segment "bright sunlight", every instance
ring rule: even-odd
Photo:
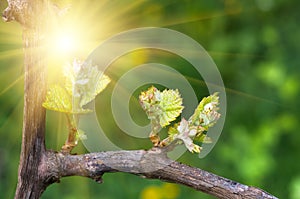
[[[65,53],[70,52],[76,47],[75,43],[76,41],[74,37],[72,35],[62,34],[63,35],[58,35],[55,39],[55,46],[54,46],[57,50],[59,52]]]

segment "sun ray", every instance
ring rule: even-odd
[[[3,22],[2,18],[1,20],[0,25],[0,34],[5,34],[5,36],[11,35],[17,37],[18,37],[22,35],[21,32],[22,29],[21,28],[16,22],[8,23]]]
[[[15,58],[22,55],[23,53],[23,49],[14,49],[10,50],[2,51],[0,53],[0,60],[10,59],[11,58]]]
[[[212,56],[220,56],[235,57],[240,57],[255,58],[263,58],[266,57],[260,54],[248,53],[230,52],[226,52],[212,51],[208,51],[210,50],[206,51]]]
[[[15,86],[16,84],[23,80],[24,76],[25,75],[22,75],[19,77],[7,86],[1,91],[0,92],[0,97]]]
[[[226,93],[229,93],[237,95],[245,98],[252,99],[256,101],[260,101],[275,105],[280,106],[282,106],[283,105],[279,103],[272,100],[267,99],[262,97],[260,97],[244,92],[226,87],[225,88]],[[206,87],[207,85],[211,85],[209,86],[220,88],[220,86],[215,84],[203,81],[203,80],[192,77],[186,76],[187,80],[190,80],[188,81],[193,82],[199,84],[201,86]]]
[[[163,21],[165,22],[161,24],[160,27],[168,27],[177,25],[181,25],[189,23],[197,22],[201,21],[214,19],[217,18],[224,17],[230,15],[236,15],[240,14],[241,11],[239,10],[236,11],[228,12],[221,11],[212,13],[206,15],[194,16],[189,18],[179,19],[175,20],[177,21]]]
[[[77,2],[71,1],[75,5],[72,5],[70,13],[66,13],[66,19],[63,20],[66,24],[71,23],[78,25],[78,29],[86,30],[79,38],[83,40],[81,44],[77,46],[72,46],[72,48],[78,48],[76,56],[81,56],[83,57],[100,42],[99,40],[104,39],[115,31],[120,31],[120,28],[134,28],[135,24],[134,23],[130,24],[129,22],[139,20],[135,14],[130,17],[130,12],[136,12],[145,1],[136,1],[129,4],[122,2],[118,2],[118,3],[105,0],[98,3],[95,7],[91,9],[90,2],[84,1]],[[223,9],[207,13],[199,13],[199,15],[177,16],[172,16],[172,18],[157,21],[155,25],[159,27],[166,27],[182,25],[195,22],[219,18],[231,15],[238,15],[245,11],[245,9],[238,8],[234,9],[227,9]],[[13,43],[20,44],[20,40],[16,39],[15,35],[20,36],[20,32],[14,24],[11,28],[5,29],[1,28],[0,33],[7,34],[7,37],[0,37],[0,43]],[[227,52],[209,51],[207,52],[213,56],[245,57],[263,58],[263,56],[249,53],[235,53]],[[278,104],[278,103],[233,89],[229,88],[225,88],[227,92],[256,100],[264,101],[269,103]],[[0,60],[6,59],[21,55],[24,51],[21,49],[15,49],[2,52],[1,51]],[[24,76],[20,76],[0,92],[0,96],[7,92],[9,90],[21,80]],[[192,77],[185,77],[189,80],[197,83],[202,86],[206,86],[204,81],[195,79]],[[164,9],[168,9],[168,6],[172,6],[173,2],[163,4]],[[99,26],[95,25],[95,17],[99,19]],[[124,23],[112,23],[121,19]],[[160,10],[152,10],[152,15]],[[129,12],[129,16],[125,20],[122,16],[127,16]],[[120,24],[124,25],[125,22],[127,26],[121,27]],[[111,8],[106,10],[100,10],[104,8]],[[114,10],[118,10],[118,12],[111,12]],[[60,44],[64,43],[66,41],[61,41]],[[79,31],[74,28],[74,32]],[[110,25],[109,27],[104,25]],[[69,33],[70,36],[73,33]]]
[[[15,45],[19,45],[22,46],[22,42],[20,38],[21,37],[18,37],[10,35],[1,35],[0,38],[0,43],[3,44]]]
[[[7,115],[7,117],[5,117],[5,122],[4,120],[2,124],[0,124],[0,132],[4,132],[3,129],[5,129],[8,124],[10,123],[12,118],[14,118],[13,115],[18,114],[19,116],[19,110],[22,110],[23,103],[22,98],[22,96],[20,95],[15,106],[11,109]]]

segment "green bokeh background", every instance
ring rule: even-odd
[[[91,1],[66,1],[61,4],[72,3],[71,12],[81,10],[81,16],[88,15],[92,18],[85,32],[93,32],[94,38],[98,43],[115,34],[128,29],[149,26],[170,28],[182,32],[199,42],[208,52],[214,60],[221,74],[227,90],[227,112],[225,126],[218,142],[211,153],[203,159],[199,159],[196,155],[185,153],[179,161],[217,174],[248,185],[259,187],[281,198],[300,199],[300,162],[299,158],[300,144],[299,124],[300,112],[299,104],[300,90],[300,28],[299,24],[300,18],[298,1],[270,0],[236,1],[238,0],[210,1],[182,0],[152,1]],[[0,198],[13,198],[17,179],[17,173],[21,141],[23,94],[23,70],[22,31],[17,23],[5,23],[1,20],[0,25],[0,156]],[[146,180],[136,176],[119,173],[117,174],[104,174],[104,183],[100,185],[89,179],[74,177],[62,179],[61,183],[50,186],[43,195],[43,199],[62,198],[99,198],[103,199],[122,198],[150,198],[146,193],[152,193],[151,198],[214,198],[207,195],[182,186],[168,186],[163,182],[155,180]],[[164,52],[138,51],[120,58],[112,64],[106,73],[115,81],[129,69],[139,64],[154,61],[174,67],[184,74],[198,94],[199,99],[207,94],[206,87],[185,60]],[[101,125],[111,133],[107,136],[124,149],[150,148],[150,142],[146,139],[131,138],[122,133],[115,124],[110,112],[110,96],[114,82],[97,99],[96,106],[102,112],[98,114]],[[64,116],[53,112],[47,112],[47,147],[58,151],[66,136]],[[138,107],[136,99],[137,91],[132,99],[130,106],[133,119],[142,124],[146,124],[146,117]],[[81,144],[76,150],[79,153],[86,152]],[[7,5],[2,1],[0,5],[2,11]],[[57,75],[59,69],[49,76]],[[81,20],[80,15],[73,20]],[[96,11],[89,12],[90,8]],[[100,26],[101,30],[94,28]]]

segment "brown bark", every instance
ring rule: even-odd
[[[17,199],[39,198],[45,189],[54,182],[59,182],[61,177],[72,176],[81,176],[88,177],[100,183],[102,175],[107,172],[127,172],[147,178],[158,179],[185,185],[200,191],[210,194],[219,198],[270,198],[274,199],[277,198],[259,189],[241,184],[196,168],[191,167],[168,159],[165,152],[161,149],[156,147],[148,151],[143,150],[131,151],[122,151],[93,153],[81,155],[71,155],[50,151],[45,149],[45,111],[42,107],[46,92],[46,74],[45,55],[42,46],[45,29],[47,25],[49,6],[48,0],[8,0],[8,7],[3,14],[3,20],[8,21],[15,20],[21,24],[23,28],[24,56],[25,79],[24,86],[24,110],[22,142],[17,187],[15,197]]]
[[[22,144],[19,169],[18,182],[16,194],[16,198],[38,198],[43,190],[47,187],[43,186],[42,180],[38,174],[38,167],[39,167],[42,155],[45,151],[44,135],[45,129],[45,111],[42,107],[46,90],[45,68],[39,47],[40,37],[32,37],[32,33],[39,36],[39,31],[27,30],[24,34],[24,46],[25,50],[24,65],[25,69],[24,90],[24,105],[23,128]]]
[[[45,100],[46,86],[46,68],[44,51],[42,47],[42,43],[44,25],[43,20],[40,20],[45,13],[39,13],[45,5],[45,1],[34,0],[14,1],[8,1],[8,5],[3,14],[3,20],[8,21],[15,20],[21,24],[23,28],[24,60],[24,70],[25,74],[24,83],[24,98],[22,144],[19,167],[18,181],[15,198],[39,198],[42,192],[45,190],[46,186],[43,182],[43,178],[39,174],[39,166],[41,163],[42,156],[45,152],[45,110],[42,106],[43,101]]]
[[[277,198],[260,189],[235,182],[200,169],[188,166],[169,159],[167,157],[164,151],[159,148],[153,148],[148,151],[143,150],[129,151],[115,151],[95,153],[80,155],[69,155],[58,153],[48,151],[45,155],[43,161],[43,170],[48,174],[47,178],[58,181],[61,177],[77,175],[90,178],[98,182],[102,182],[102,175],[107,172],[125,172],[140,176],[144,178],[156,179],[184,185],[222,199],[236,199],[240,198],[251,199],[255,198],[268,199],[275,199]]]

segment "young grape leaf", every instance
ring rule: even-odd
[[[82,107],[93,100],[94,100],[97,95],[106,88],[106,87],[110,82],[110,78],[103,73],[103,72],[99,70],[97,66],[92,64],[91,62],[84,62],[74,61],[72,66],[68,66],[65,73],[66,81],[66,87],[69,93],[70,91],[74,97],[77,98],[79,107]]]
[[[172,127],[169,128],[168,133],[168,137],[161,142],[164,146],[169,145],[173,142],[177,144],[183,143],[190,152],[200,153],[201,147],[193,142],[196,141],[202,143],[210,143],[213,141],[205,133],[209,128],[215,124],[218,119],[219,119],[220,115],[217,111],[218,110],[219,98],[215,92],[213,95],[203,98],[196,109],[194,113],[188,121],[182,118],[181,122],[176,124]]]
[[[72,111],[72,103],[70,95],[66,92],[67,91],[58,85],[52,85],[49,89],[46,96],[46,100],[43,104],[43,107],[50,110],[59,111],[57,112],[71,113]]]
[[[92,76],[86,83],[82,83],[81,86],[84,87],[85,87],[85,94],[81,97],[80,104],[81,107],[87,104],[93,100],[94,100],[96,96],[106,88],[106,87],[110,82],[110,78],[102,73],[102,72],[97,71],[99,72],[97,74]],[[77,85],[80,84],[77,80],[76,83]]]
[[[162,127],[164,127],[170,124],[170,122],[174,121],[181,113],[183,109],[182,103],[182,99],[180,95],[178,90],[165,90],[162,92],[160,91],[156,88],[152,86],[146,91],[141,93],[139,97],[140,103],[142,107],[145,111],[147,115],[150,120],[157,120],[156,124],[157,122]]]
[[[72,106],[72,99],[71,97],[65,89],[60,86],[55,84],[55,85],[50,86],[50,87],[47,93],[45,102],[43,103],[43,107],[47,109],[65,113],[73,114],[86,113],[91,112],[91,110],[87,109],[78,109],[74,110]]]
[[[189,121],[190,124],[196,126],[201,126],[207,131],[209,127],[213,126],[216,122],[219,119],[220,115],[217,111],[218,111],[219,100],[218,93],[214,93],[214,94],[207,97],[204,97],[199,104],[194,113],[190,118]]]
[[[162,113],[160,117],[160,124],[163,128],[164,127],[170,124],[170,122],[174,121],[181,113],[184,107],[182,105],[182,99],[178,90],[177,89],[175,90],[165,90],[161,93],[160,98],[161,96],[160,103],[161,104],[159,104],[162,110]]]
[[[174,132],[169,132],[169,134],[172,133],[173,135],[173,139],[175,140],[177,139],[182,140],[186,147],[190,152],[193,152],[200,153],[201,147],[193,143],[193,139],[195,136],[197,132],[198,131],[194,128],[190,128],[188,121],[186,121],[183,117],[180,123],[178,127],[177,125],[177,134],[174,134]]]
[[[65,88],[69,94],[69,95],[73,96],[75,81],[75,79],[80,69],[80,62],[75,60],[74,59],[73,64],[66,64],[63,68],[63,72],[65,79]]]
[[[82,107],[91,101],[107,86],[110,81],[109,77],[103,74],[103,72],[99,71],[97,66],[92,66],[90,61],[89,63],[83,62],[83,63],[75,60],[72,64],[66,65],[63,72],[65,77],[65,83],[64,87],[57,85],[51,85],[47,93],[45,102],[43,104],[44,108],[60,112],[66,113],[68,119],[69,133],[68,139],[62,149],[63,152],[70,153],[72,149],[76,146],[79,139],[86,139],[86,134],[81,129],[77,129],[77,124],[79,118],[77,114],[83,114],[93,111]]]

